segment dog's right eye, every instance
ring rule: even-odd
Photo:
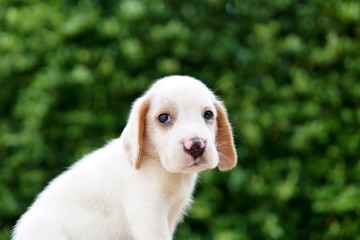
[[[171,122],[171,118],[169,114],[160,114],[158,117],[158,121],[163,124],[167,124]]]

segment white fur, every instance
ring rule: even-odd
[[[231,132],[223,107],[210,90],[201,82],[190,77],[178,76],[171,76],[158,81],[140,98],[134,103],[127,125],[119,138],[81,159],[68,170],[53,180],[37,198],[35,202],[16,224],[13,234],[13,240],[84,239],[131,239],[164,240],[171,239],[177,224],[181,219],[185,208],[190,205],[198,171],[218,167],[222,170],[230,169],[236,164],[236,158]],[[206,143],[205,153],[199,158],[199,164],[193,165],[195,160],[183,148],[184,141],[197,137],[204,139]],[[156,117],[163,113],[170,114],[172,120],[169,125],[161,124]],[[204,110],[214,112],[214,122],[208,122],[203,119]],[[217,139],[227,134],[228,138],[217,143]],[[219,123],[219,114],[223,114],[221,119],[226,123]],[[222,132],[223,126],[228,126],[226,133]]]

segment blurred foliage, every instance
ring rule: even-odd
[[[215,170],[202,173],[196,192],[194,204],[184,222],[179,227],[174,239],[262,240],[273,239],[328,239],[360,239],[360,103],[360,2],[356,0],[272,0],[219,0],[199,1],[82,0],[77,1],[5,0],[0,3],[0,239],[7,239],[15,222],[46,184],[50,180],[83,155],[101,146],[110,139],[119,136],[125,124],[131,104],[156,78],[171,74],[187,74],[201,79],[219,95],[227,105],[233,125],[239,158],[238,166],[234,170],[224,173]]]

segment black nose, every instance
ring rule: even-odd
[[[205,142],[203,139],[197,138],[192,138],[194,139],[186,140],[184,143],[184,151],[189,154],[195,159],[200,156],[204,153],[206,147]]]

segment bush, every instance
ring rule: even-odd
[[[360,239],[360,188],[359,133],[360,113],[360,2],[347,0],[325,1],[278,0],[272,1],[253,0],[169,1],[130,0],[116,1],[67,1],[63,0],[45,1],[5,1],[0,4],[0,153],[0,239],[7,239],[15,222],[46,184],[50,180],[83,155],[101,146],[110,139],[119,136],[125,124],[131,103],[157,78],[171,74],[187,74],[202,80],[217,93],[227,106],[234,129],[239,159],[238,165],[234,170],[224,173],[215,170],[202,173],[195,195],[195,201],[185,221],[179,227],[174,239]]]

